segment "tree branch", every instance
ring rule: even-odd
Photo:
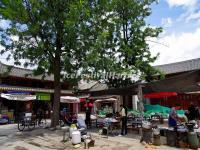
[[[47,49],[49,49],[49,44],[50,44],[47,38],[45,42],[44,38],[45,40],[44,35],[44,33],[43,35],[41,28],[42,30],[42,26],[39,24],[38,23],[39,28],[39,32],[38,32],[41,39],[41,40],[46,48],[46,49],[43,49],[45,53],[47,53],[48,54],[50,58],[54,58],[53,54],[49,51]],[[26,0],[25,0],[26,8],[28,9],[26,9],[31,23],[33,24],[37,23],[36,22],[33,16],[32,16],[30,3]],[[37,34],[34,33],[33,36],[35,39],[38,45],[38,43],[39,43],[37,39]]]

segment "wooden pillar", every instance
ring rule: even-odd
[[[142,85],[138,85],[138,94],[139,104],[139,108],[138,108],[140,112],[144,112],[144,107],[143,100],[143,96]]]
[[[78,116],[79,110],[79,103],[76,103],[76,112]]]
[[[125,105],[126,97],[126,95],[121,96],[123,97],[122,102],[123,105]]]

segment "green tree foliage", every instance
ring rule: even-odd
[[[156,57],[152,57],[146,39],[152,37],[157,37],[161,30],[160,28],[152,28],[144,21],[151,13],[150,5],[156,0],[0,0],[0,18],[9,21],[9,28],[0,28],[1,44],[4,48],[1,53],[9,52],[12,54],[7,57],[13,57],[16,65],[21,65],[20,60],[22,59],[27,60],[23,63],[25,67],[37,65],[35,74],[41,74],[46,75],[53,74],[54,78],[55,92],[54,96],[52,126],[58,125],[59,111],[59,104],[61,84],[61,79],[66,79],[67,75],[75,74],[77,78],[81,75],[94,73],[98,75],[108,72],[123,73],[127,74],[150,75],[155,72],[149,64],[155,61]],[[77,79],[72,80],[76,83]]]

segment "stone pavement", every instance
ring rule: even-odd
[[[62,131],[60,130],[52,131],[48,129],[46,129],[38,128],[31,131],[25,130],[27,131],[19,132],[18,131],[16,127],[18,126],[16,125],[3,125],[5,126],[0,126],[0,150],[47,150],[54,149],[59,150],[72,149],[72,147],[71,142],[67,142],[63,143],[62,140]]]
[[[74,149],[73,146],[70,141],[68,142],[63,143],[62,140],[62,131],[60,130],[52,131],[48,129],[37,128],[31,131],[18,132],[16,123],[15,125],[8,125],[0,126],[0,150],[70,150]],[[138,134],[130,134],[127,136],[123,137],[113,136],[109,136],[108,138],[104,138],[96,132],[92,130],[88,132],[91,133],[93,139],[95,139],[95,147],[91,147],[90,150],[148,150],[155,149],[170,150],[177,149],[172,147],[162,146],[157,147],[153,146],[146,146],[140,143],[139,142],[139,138],[140,138]],[[78,149],[80,150],[84,149],[84,146],[82,142],[80,149],[79,147]]]

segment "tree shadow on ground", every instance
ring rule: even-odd
[[[60,150],[69,149],[73,149],[72,145],[70,141],[64,142],[62,142],[63,134],[64,133],[60,130],[50,131],[52,130],[46,129],[42,129],[38,128],[30,131],[26,130],[22,132],[15,132],[12,136],[7,134],[8,140],[4,141],[5,142],[1,144],[1,147],[12,147],[17,150],[30,150],[35,148],[44,149],[53,149]],[[24,145],[26,146],[23,146]]]

